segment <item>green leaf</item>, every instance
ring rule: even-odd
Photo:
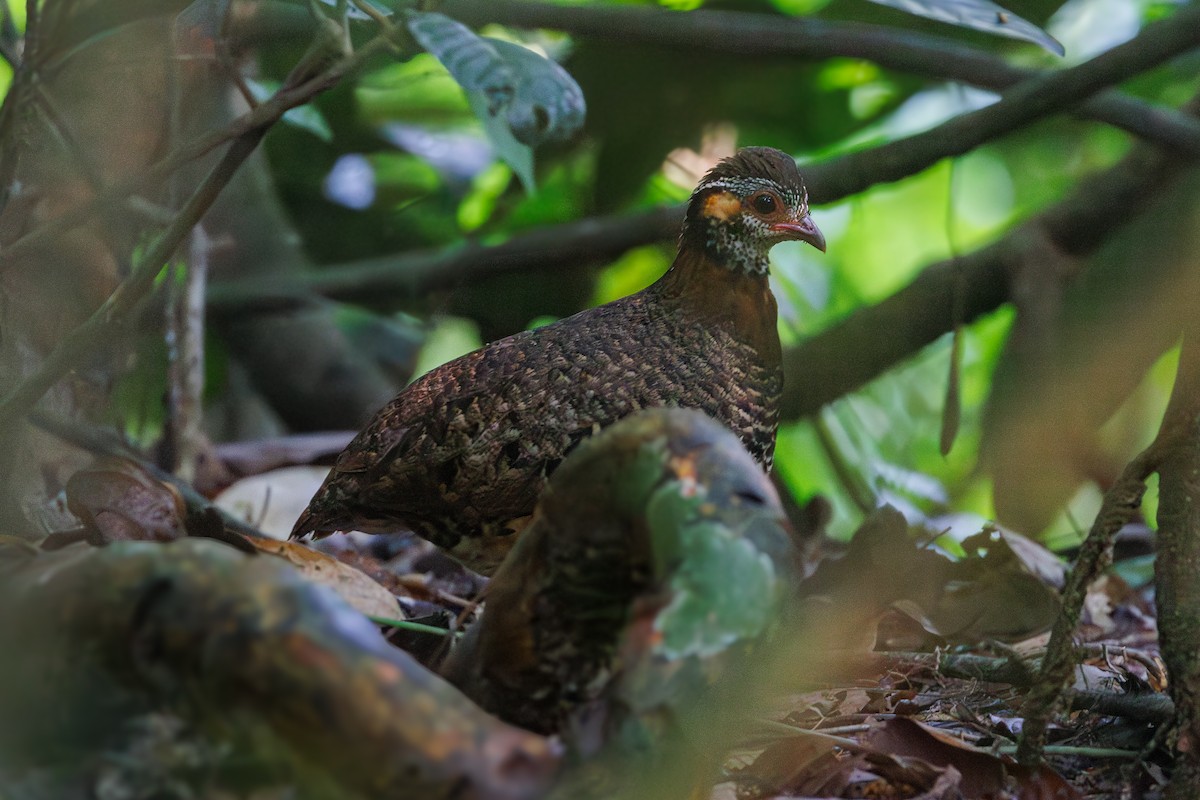
[[[652,533],[652,544],[656,575],[661,578],[684,557],[683,551],[682,534],[683,529],[696,514],[699,502],[698,498],[684,496],[679,490],[679,485],[676,481],[655,493],[646,508],[647,522]]]
[[[534,189],[533,156],[531,147],[553,140],[564,140],[575,134],[582,125],[586,111],[582,91],[569,74],[554,62],[531,50],[511,42],[479,36],[460,23],[436,12],[409,12],[406,17],[408,28],[418,43],[441,62],[466,94],[473,112],[480,121],[498,156],[510,165],[530,194]]]
[[[1063,46],[1043,29],[988,0],[870,0],[875,3],[903,11],[907,13],[995,35],[1032,42],[1059,56],[1066,54]]]
[[[630,464],[614,462],[620,471],[614,491],[614,499],[619,513],[628,514],[640,513],[652,499],[651,494],[662,478],[667,457],[666,443],[661,440],[653,440],[641,445]]]
[[[517,79],[513,70],[494,46],[494,41],[480,37],[464,25],[437,12],[409,12],[406,18],[407,27],[419,44],[444,65],[451,75],[468,94],[477,93],[486,99],[488,116],[496,115],[509,104],[514,94]]]
[[[516,80],[514,94],[507,107],[506,120],[516,139],[526,145],[536,147],[548,141],[566,141],[582,127],[587,111],[582,91],[570,74],[555,62],[523,46],[491,37],[488,41],[506,61],[513,71]]]
[[[721,522],[699,518],[701,498],[682,496],[680,482],[673,482],[661,488],[651,500],[647,511],[658,571],[670,574],[671,602],[658,616],[655,627],[663,634],[662,654],[671,660],[692,656],[706,657],[720,652],[735,642],[760,635],[772,619],[779,593],[779,584],[770,558]]]
[[[504,164],[495,163],[477,175],[472,182],[470,190],[459,205],[457,216],[460,229],[466,232],[474,231],[481,227],[490,219],[498,201],[510,183],[512,176],[512,170]]]
[[[516,140],[503,117],[490,112],[488,96],[481,91],[467,91],[468,101],[477,118],[482,122],[486,136],[499,157],[508,164],[521,181],[525,191],[532,194],[536,190],[532,149]]]

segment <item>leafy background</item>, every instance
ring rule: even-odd
[[[310,255],[332,268],[400,250],[452,247],[464,239],[490,244],[539,227],[686,200],[690,186],[669,179],[663,160],[677,147],[696,147],[714,125],[728,140],[781,147],[803,162],[894,140],[990,102],[991,93],[889,71],[866,60],[839,58],[818,62],[604,41],[490,25],[482,33],[518,40],[562,61],[585,92],[589,115],[580,136],[538,150],[536,192],[526,192],[510,167],[496,157],[460,86],[429,53],[372,69],[355,84],[336,88],[267,137],[267,151],[277,187]],[[1018,221],[1062,198],[1082,176],[1114,163],[1130,147],[1129,137],[1103,126],[1057,117],[906,178],[815,210],[829,243],[828,256],[790,243],[774,249],[772,284],[781,306],[780,335],[793,344],[863,305],[879,301],[912,279],[924,266],[991,242]],[[778,472],[799,501],[823,493],[835,504],[831,532],[844,537],[859,523],[865,507],[884,500],[959,536],[976,531],[980,518],[994,518],[989,476],[979,468],[982,414],[1013,315],[1007,307],[966,326],[961,348],[962,425],[952,451],[944,457],[937,446],[949,369],[949,336],[816,416],[786,425],[779,435]],[[638,290],[663,272],[674,253],[670,242],[636,249],[601,267],[566,263],[538,273],[490,279],[398,303],[381,296],[365,317],[357,308],[343,310],[347,328],[369,324],[371,347],[387,350],[375,337],[383,329],[402,339],[424,337],[416,374],[490,340]],[[1067,63],[1078,62],[1127,38],[1171,7],[1160,2],[1073,1],[1011,4],[1012,11],[1040,24],[1065,46]],[[662,2],[671,9],[718,8],[861,20],[953,35],[1031,66],[1062,67],[1059,58],[1035,46],[932,23],[864,2]],[[1167,354],[1106,429],[1104,447],[1115,460],[1125,459],[1149,440],[1165,403],[1174,363]],[[1075,543],[1099,504],[1095,485],[1081,485],[1069,507],[1041,533],[1057,548]],[[1194,82],[1183,70],[1167,71],[1130,86],[1137,95],[1166,104],[1179,104]],[[278,46],[264,54],[264,72],[283,72],[297,53]],[[221,391],[219,369],[209,391]]]

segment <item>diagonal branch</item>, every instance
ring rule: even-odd
[[[430,290],[501,273],[554,264],[579,264],[614,257],[630,248],[674,237],[683,211],[675,207],[572,223],[514,237],[504,244],[488,247],[472,246],[369,260],[312,274],[299,285],[285,290],[259,282],[234,282],[211,287],[211,308],[219,313],[285,309],[311,300],[311,292],[340,301],[418,296]],[[1200,5],[1146,29],[1140,36],[1083,64],[1060,72],[1042,74],[1024,83],[991,106],[954,118],[930,130],[877,147],[843,155],[804,166],[814,204],[831,203],[880,183],[898,180],[1041,118],[1072,107],[1094,93],[1165,61],[1200,44]],[[979,299],[990,308],[1003,300],[1003,292]],[[1095,202],[1118,196],[1107,188],[1091,199]],[[1085,235],[1101,233],[1094,227],[1075,229]]]
[[[1162,64],[1200,44],[1200,6],[1190,6],[1169,19],[1150,25],[1137,37],[1071,69],[1038,75],[1006,92],[998,103],[954,118],[928,131],[807,168],[808,178],[815,188],[814,201],[823,202],[829,197],[842,197],[860,192],[874,184],[897,180],[947,157],[960,155],[986,142],[1039,119],[1074,108],[1095,93]]]
[[[825,330],[784,353],[784,369],[787,376],[820,375],[820,381],[787,379],[781,409],[784,419],[802,418],[869,381],[955,328],[955,302],[962,311],[961,321],[969,321],[994,310],[1010,299],[1009,279],[1012,268],[1034,248],[1049,246],[1061,254],[1086,258],[1136,216],[1129,210],[1147,207],[1148,199],[1185,175],[1187,162],[1147,144],[1137,147],[1115,165],[1080,182],[1066,199],[1040,212],[992,244],[971,253],[927,266],[911,283],[875,305],[861,308]]]
[[[229,148],[164,231],[150,245],[133,271],[85,322],[66,336],[33,373],[27,376],[0,401],[0,434],[7,430],[33,408],[43,395],[115,330],[151,288],[163,264],[167,262],[194,226],[198,223],[268,130],[288,109],[300,105],[339,82],[347,74],[390,43],[386,35],[379,36],[312,77],[305,78],[298,67],[292,73],[297,76],[266,101],[224,129],[202,137],[165,158],[154,167],[122,185],[133,191],[153,174],[162,175],[232,138]],[[115,198],[112,189],[72,212],[68,212],[25,236],[1,254],[10,257],[36,245],[37,240],[56,235],[85,220]]]
[[[760,57],[783,56],[815,60],[837,57],[862,58],[890,69],[1002,91],[1042,74],[1036,69],[1023,68],[972,47],[945,38],[878,25],[732,11],[700,10],[683,13],[639,6],[571,6],[524,0],[445,0],[443,11],[471,25],[498,23],[520,27],[545,27],[607,41],[632,42]],[[1200,155],[1200,120],[1110,90],[1080,106],[1078,113],[1167,146]]]

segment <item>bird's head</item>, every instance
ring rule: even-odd
[[[689,203],[680,246],[703,248],[709,257],[731,269],[748,273],[765,274],[769,268],[768,251],[777,243],[794,240],[804,241],[825,252],[825,239],[809,215],[807,192],[793,158],[780,151],[766,147],[747,147],[713,167],[698,184]]]

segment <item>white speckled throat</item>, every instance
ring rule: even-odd
[[[704,198],[711,197],[714,191],[728,192],[744,203],[757,192],[767,190],[775,192],[798,220],[808,213],[807,196],[803,186],[783,186],[769,179],[756,177],[722,178],[700,183],[693,194],[683,235],[685,241],[692,237],[693,246],[701,244],[713,259],[736,271],[764,275],[769,271],[769,252],[772,246],[790,237],[773,230],[768,222],[747,209],[725,219],[704,215],[703,210]]]

